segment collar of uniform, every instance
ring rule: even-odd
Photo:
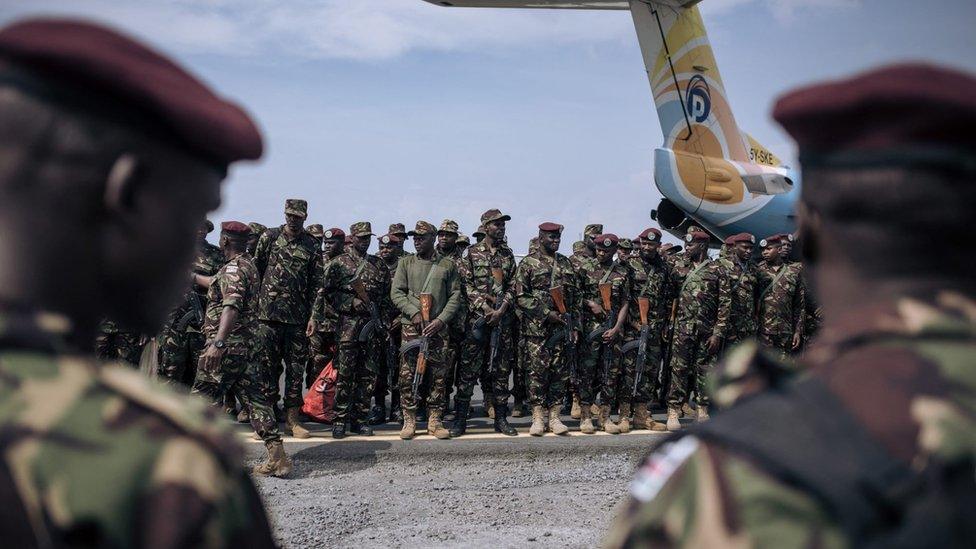
[[[67,339],[73,329],[73,324],[65,315],[44,311],[38,311],[27,307],[5,304],[0,306],[0,348],[17,348],[37,350],[51,352],[62,352],[68,349]]]

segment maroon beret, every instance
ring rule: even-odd
[[[378,238],[378,242],[383,245],[392,244],[396,244],[401,242],[401,239],[397,235],[388,233]]]
[[[655,228],[648,228],[641,232],[638,238],[643,239],[655,241],[660,241],[662,237],[661,231]]]
[[[237,221],[226,221],[221,224],[221,231],[241,236],[250,236],[251,232],[250,226],[244,223]]]
[[[344,239],[346,235],[342,229],[338,228],[332,228],[323,232],[323,239]]]
[[[764,239],[760,240],[759,245],[760,247],[765,248],[769,246],[779,244],[782,240],[782,235],[777,234],[775,235],[769,236]]]
[[[702,231],[692,231],[685,234],[685,239],[687,242],[700,241],[706,241],[710,240],[710,235]]]
[[[150,119],[144,126],[163,125],[165,137],[175,140],[193,152],[222,164],[244,159],[257,160],[263,153],[262,137],[251,118],[238,106],[219,97],[204,84],[166,57],[131,38],[99,25],[70,19],[31,19],[0,28],[0,57],[54,85],[55,90],[62,85],[86,91],[111,108],[121,103]]]
[[[778,235],[777,235],[782,242],[794,242],[795,238],[794,234],[790,233],[782,233]]]
[[[561,234],[564,228],[563,225],[552,222],[546,222],[539,225],[538,227],[540,231],[551,232],[557,232]]]
[[[890,65],[845,79],[808,86],[782,96],[774,106],[773,117],[797,142],[803,166],[829,165],[841,167],[877,164],[958,163],[961,157],[969,157],[965,162],[971,163],[976,150],[976,134],[971,130],[976,123],[976,76],[956,70],[923,63]]]
[[[724,242],[727,245],[733,245],[742,242],[746,242],[750,243],[755,244],[755,238],[752,234],[746,233],[740,233],[727,237]]]
[[[594,244],[598,247],[607,248],[618,245],[619,239],[615,234],[611,233],[606,233],[594,237],[593,240]]]

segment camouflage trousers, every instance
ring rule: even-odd
[[[638,349],[629,352],[623,357],[625,377],[622,390],[628,397],[624,402],[631,400],[635,403],[651,403],[656,392],[663,351],[660,345],[647,344],[646,356],[640,381],[635,394],[634,387],[637,370]],[[656,342],[661,340],[652,333],[648,340]]]
[[[425,379],[429,379],[429,389],[426,395],[426,403],[428,411],[443,411],[446,404],[446,375],[448,343],[443,336],[444,330],[442,332],[430,338],[428,348]],[[413,390],[413,380],[415,375],[418,353],[415,349],[402,358],[399,370],[398,380],[401,409],[415,411],[424,398],[424,394],[414,395]],[[419,331],[413,324],[402,325],[402,339],[404,343],[417,339],[420,335]]]
[[[237,354],[225,354],[217,367],[212,370],[204,367],[202,359],[197,369],[197,374],[191,392],[207,396],[218,407],[222,407],[226,395],[232,393],[238,397],[249,414],[251,426],[265,443],[280,441],[281,437],[278,426],[273,413],[272,404],[267,397],[265,372],[254,356],[253,350]]]
[[[273,405],[277,404],[279,396],[279,382],[283,371],[285,376],[284,395],[284,405],[286,409],[294,407],[301,407],[303,403],[302,383],[308,349],[308,342],[305,333],[305,326],[288,324],[272,321],[261,321],[271,331],[267,335],[270,339],[262,343],[268,348],[256,354],[260,355],[265,351],[268,362],[267,366],[269,398]]]
[[[471,336],[470,325],[468,335],[462,346],[460,363],[458,369],[458,387],[456,401],[470,402],[473,394],[475,384],[480,376],[487,403],[489,393],[494,404],[506,404],[510,395],[509,382],[512,363],[507,357],[515,351],[512,333],[506,326],[502,327],[499,354],[496,358],[494,368],[489,374],[490,344],[490,329],[486,327],[484,335],[484,341],[478,341]]]
[[[379,339],[373,339],[362,344],[357,340],[339,342],[334,364],[337,373],[335,403],[336,421],[364,421],[368,415],[370,402],[379,369],[381,346]]]
[[[111,333],[100,333],[96,336],[95,349],[96,356],[101,360],[115,362],[120,361],[138,369],[141,357],[142,347],[140,343],[141,337],[138,333],[122,332],[113,332]]]
[[[530,405],[549,407],[562,402],[569,382],[569,370],[564,362],[565,350],[563,342],[550,349],[545,346],[546,337],[523,337],[523,357],[527,381],[527,398]]]
[[[517,331],[512,338],[520,343],[516,347],[515,352],[511,353],[512,367],[511,366],[513,380],[512,385],[512,392],[515,402],[526,401],[529,399],[528,390],[528,360],[527,353],[528,337],[522,337]]]
[[[761,331],[757,336],[757,338],[760,344],[764,347],[779,354],[782,359],[788,359],[793,354],[792,345],[793,333],[765,333]]]
[[[696,402],[701,405],[709,406],[709,398],[704,389],[704,384],[707,374],[715,363],[716,357],[708,352],[708,341],[711,331],[704,331],[704,335],[699,335],[693,330],[689,331],[675,330],[670,367],[671,371],[671,385],[668,391],[667,397],[668,407],[679,407],[687,402],[690,390],[694,389],[696,396]]]
[[[372,395],[376,404],[385,406],[386,396],[392,391],[397,391],[399,384],[398,378],[400,367],[399,348],[401,340],[401,335],[399,330],[395,333],[391,333],[392,343],[381,339],[379,343],[381,352],[378,358],[378,367],[377,378]],[[391,346],[392,353],[385,347]],[[399,318],[396,322],[399,329]]]
[[[459,372],[461,355],[465,338],[465,329],[452,326],[449,333],[450,334],[446,356],[446,378],[445,385],[447,394],[450,395],[460,378]]]
[[[601,404],[612,404],[617,401],[618,397],[625,397],[629,401],[630,394],[620,389],[625,385],[623,362],[620,356],[620,347],[616,342],[605,346],[600,339],[584,344],[578,373],[580,402],[582,406],[595,403],[597,392]],[[609,366],[605,363],[609,360]]]
[[[195,331],[178,331],[168,325],[158,337],[159,345],[159,359],[158,372],[160,379],[168,383],[177,383],[189,386],[193,384],[200,355],[205,345],[205,339],[202,333]]]
[[[330,362],[334,360],[337,350],[336,335],[334,331],[316,331],[309,339],[309,355],[306,362],[305,381],[305,387],[310,388],[324,367]]]

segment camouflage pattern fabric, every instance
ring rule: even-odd
[[[446,359],[447,341],[443,335],[447,331],[442,329],[442,332],[430,338],[429,344],[425,379],[430,378],[429,389],[425,400],[428,411],[443,411],[446,403]],[[416,370],[417,352],[410,352],[402,360],[398,376],[398,384],[401,409],[416,411],[423,397],[413,393],[413,381]],[[402,332],[402,341],[406,343],[421,336],[419,330],[412,324],[403,324],[401,328]]]
[[[795,333],[803,337],[806,320],[806,290],[802,265],[798,263],[784,263],[775,267],[767,264],[760,267],[759,274],[761,290],[760,295],[757,338],[760,343],[768,348],[779,351],[784,357],[793,353],[792,342]]]
[[[710,369],[717,357],[708,352],[707,340],[713,335],[718,314],[718,302],[719,282],[722,277],[722,269],[719,260],[696,263],[683,253],[673,264],[671,286],[678,299],[670,366],[672,379],[667,398],[669,407],[679,407],[687,401],[691,390],[704,382],[705,375]],[[700,404],[708,404],[707,396],[696,390],[696,396]]]
[[[142,351],[141,336],[137,333],[121,331],[114,322],[104,320],[95,339],[95,353],[97,358],[104,361],[121,362],[130,367],[138,368]]]
[[[837,319],[803,358],[801,368],[822,381],[851,413],[862,427],[895,458],[905,464],[971,464],[976,456],[971,434],[976,433],[976,420],[968,411],[976,394],[976,374],[971,365],[976,346],[976,301],[956,293],[943,293],[926,300],[900,298],[855,311]],[[839,520],[813,495],[799,489],[748,459],[720,446],[690,436],[656,450],[643,462],[631,487],[631,495],[604,544],[608,548],[644,546],[851,547]],[[775,357],[761,352],[756,344],[747,343],[734,349],[719,369],[723,382],[715,388],[715,402],[727,406],[756,392],[757,380],[764,379]],[[898,375],[879,375],[884,368],[894,368]]]
[[[302,390],[304,370],[306,366],[309,343],[305,333],[305,326],[269,321],[262,321],[264,328],[260,333],[258,341],[261,347],[256,353],[259,361],[267,360],[266,379],[269,403],[276,406],[279,399],[279,383],[284,373],[284,388],[283,403],[285,408],[300,407],[303,403]]]
[[[638,297],[645,297],[649,299],[647,353],[641,380],[633,399],[634,403],[649,403],[655,391],[663,353],[663,346],[664,331],[669,320],[671,305],[673,300],[670,282],[672,278],[671,267],[660,255],[656,255],[652,261],[645,261],[638,253],[627,261],[632,277],[632,289],[628,319],[630,327],[627,340],[639,339],[641,329]],[[624,356],[624,370],[627,374],[625,387],[633,394],[634,377],[636,376],[638,352],[636,350]]]
[[[581,405],[587,406],[594,403],[596,394],[595,387],[599,387],[601,403],[610,404],[620,397],[629,401],[629,392],[620,390],[625,382],[623,367],[620,354],[620,343],[628,337],[628,329],[625,322],[620,335],[611,345],[602,344],[602,337],[591,341],[584,341],[590,333],[605,323],[605,318],[597,318],[583,300],[593,301],[602,305],[602,300],[598,285],[604,280],[612,285],[611,302],[614,312],[618,313],[631,299],[631,276],[628,267],[615,261],[608,268],[594,260],[583,263],[580,280],[580,312],[582,331],[581,353],[578,371],[579,395]],[[604,374],[604,363],[605,353],[613,353],[609,371]]]
[[[21,526],[16,532],[4,529],[4,543],[10,546],[67,546],[130,547],[164,545],[179,547],[275,547],[261,502],[242,466],[242,454],[233,434],[203,400],[178,396],[174,391],[124,367],[103,364],[70,351],[65,342],[72,325],[66,318],[52,314],[2,311],[0,315],[0,430],[0,503],[6,524]]]
[[[714,331],[723,341],[723,346],[730,347],[738,342],[755,337],[757,330],[757,304],[761,289],[756,268],[750,263],[741,263],[733,256],[716,261],[721,270],[718,291],[718,306]]]

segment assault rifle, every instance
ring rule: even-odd
[[[648,316],[650,304],[649,298],[645,297],[638,297],[638,303],[641,327],[639,338],[624,345],[621,350],[621,354],[625,355],[637,347],[637,362],[635,371],[634,384],[632,391],[632,397],[636,397],[644,372],[647,355],[647,350],[650,333],[650,327],[648,321]]]
[[[575,384],[577,375],[575,344],[572,338],[573,326],[573,318],[566,305],[564,292],[562,286],[550,288],[549,293],[564,324],[562,328],[554,333],[545,343],[545,347],[550,350],[555,349],[560,342],[565,342],[564,350],[565,354],[565,361],[569,363],[569,369],[571,382]]]
[[[419,294],[421,319],[421,336],[403,344],[400,349],[401,356],[405,356],[413,349],[419,349],[417,359],[414,377],[412,383],[412,389],[415,402],[418,398],[419,391],[426,369],[427,357],[430,341],[429,337],[423,335],[423,331],[427,326],[431,320],[431,315],[433,299],[432,294],[427,293]]]
[[[659,398],[660,402],[665,402],[667,398],[667,394],[672,380],[670,362],[673,352],[673,344],[675,328],[678,299],[673,299],[672,304],[671,311],[667,329],[665,352],[662,361],[662,366],[660,371]]]
[[[176,333],[183,333],[191,322],[198,326],[202,325],[204,318],[204,312],[200,294],[191,289],[188,294],[190,305],[190,310],[185,313],[177,322],[175,326]]]
[[[502,319],[493,327],[490,338],[490,352],[488,368],[488,372],[489,376],[493,375],[496,362],[499,357],[502,337]],[[503,286],[504,278],[504,271],[500,268],[493,267],[491,270],[492,277],[498,289],[493,296],[493,310],[498,311],[504,302],[504,290]],[[484,340],[483,328],[487,322],[487,316],[483,316],[476,321],[472,327],[472,334],[475,340],[480,341]]]
[[[363,326],[358,336],[358,341],[363,342],[373,338],[375,334],[382,334],[385,332],[382,328],[382,321],[378,307],[370,298],[361,279],[357,278],[351,282],[351,286],[354,292],[356,297],[368,307],[371,319]],[[386,337],[389,337],[387,332]]]
[[[612,283],[600,283],[599,288],[603,309],[607,314],[606,321],[600,326],[595,329],[589,334],[588,339],[591,342],[602,338],[605,333],[613,328],[616,322],[617,313],[612,308]],[[604,347],[602,375],[603,386],[604,388],[601,392],[601,404],[606,388],[609,384],[610,369],[613,361],[613,344],[600,344]]]

